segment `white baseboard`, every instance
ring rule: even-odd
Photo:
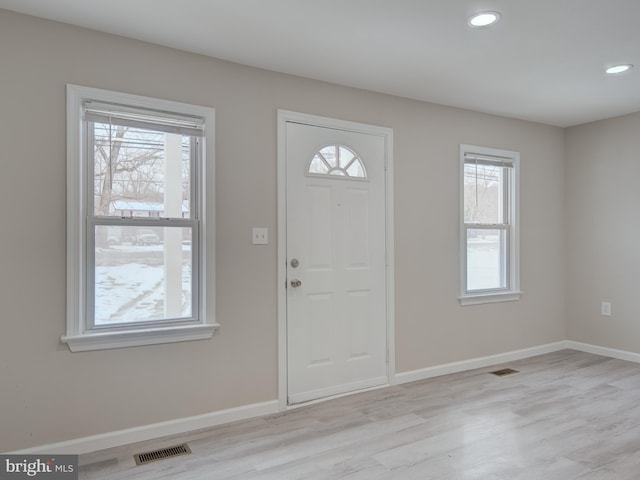
[[[167,421],[138,427],[54,443],[8,453],[21,454],[84,454],[137,442],[146,441],[170,435],[180,434],[227,423],[279,412],[279,402],[275,400],[208,413],[201,415]]]
[[[184,433],[240,420],[277,413],[280,409],[278,399],[209,413],[201,415],[178,419],[60,442],[7,453],[22,454],[83,454],[143,441],[147,441],[166,436]],[[401,384],[474,369],[522,359],[566,349],[571,349],[633,362],[640,363],[640,354],[567,340],[509,352],[439,365],[416,370],[398,373],[393,378],[393,384]]]
[[[557,342],[519,350],[461,361],[444,364],[406,372],[397,373],[395,376],[395,384],[401,384],[435,377],[489,366],[553,352],[568,348],[570,348],[565,340]]]
[[[632,352],[594,345],[569,340],[570,341],[566,341],[566,348],[609,357],[633,362],[640,363],[640,354]]]

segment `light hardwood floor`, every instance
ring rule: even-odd
[[[353,395],[293,410],[280,414],[230,424],[181,436],[81,456],[80,480],[130,479],[136,480],[263,479],[340,479],[357,480],[400,479],[557,480],[584,479],[636,480],[640,478],[640,364],[569,350],[558,352],[495,366]],[[132,454],[174,444],[187,440],[193,454],[139,466],[135,465]],[[511,367],[521,372],[505,377],[497,377],[486,373],[503,367]]]

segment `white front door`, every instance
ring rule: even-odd
[[[387,334],[385,268],[386,249],[385,242],[385,137],[287,121],[286,126],[286,226],[287,286],[287,403],[292,404],[388,383],[387,366]]]

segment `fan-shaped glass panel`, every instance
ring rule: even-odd
[[[366,179],[367,177],[364,164],[355,152],[345,145],[329,145],[318,150],[311,160],[308,169],[308,175],[323,176],[341,177],[361,179]]]
[[[352,160],[356,157],[355,153],[343,146],[339,146],[339,164],[342,169],[346,168]]]
[[[309,169],[309,173],[316,174],[328,174],[330,167],[320,156],[316,155],[312,160]]]
[[[349,176],[359,178],[363,178],[367,177],[364,171],[362,163],[360,161],[356,161],[356,162],[351,163],[351,165],[346,168],[346,171]]]
[[[325,147],[319,151],[319,154],[322,155],[328,164],[332,168],[337,166],[337,154],[335,146],[329,146]]]

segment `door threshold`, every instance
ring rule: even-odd
[[[330,395],[322,398],[314,399],[292,404],[287,403],[285,406],[285,410],[293,410],[302,407],[313,405],[340,398],[357,394],[381,389],[386,388],[391,386],[390,382],[385,384],[379,385],[351,391],[338,394]]]

